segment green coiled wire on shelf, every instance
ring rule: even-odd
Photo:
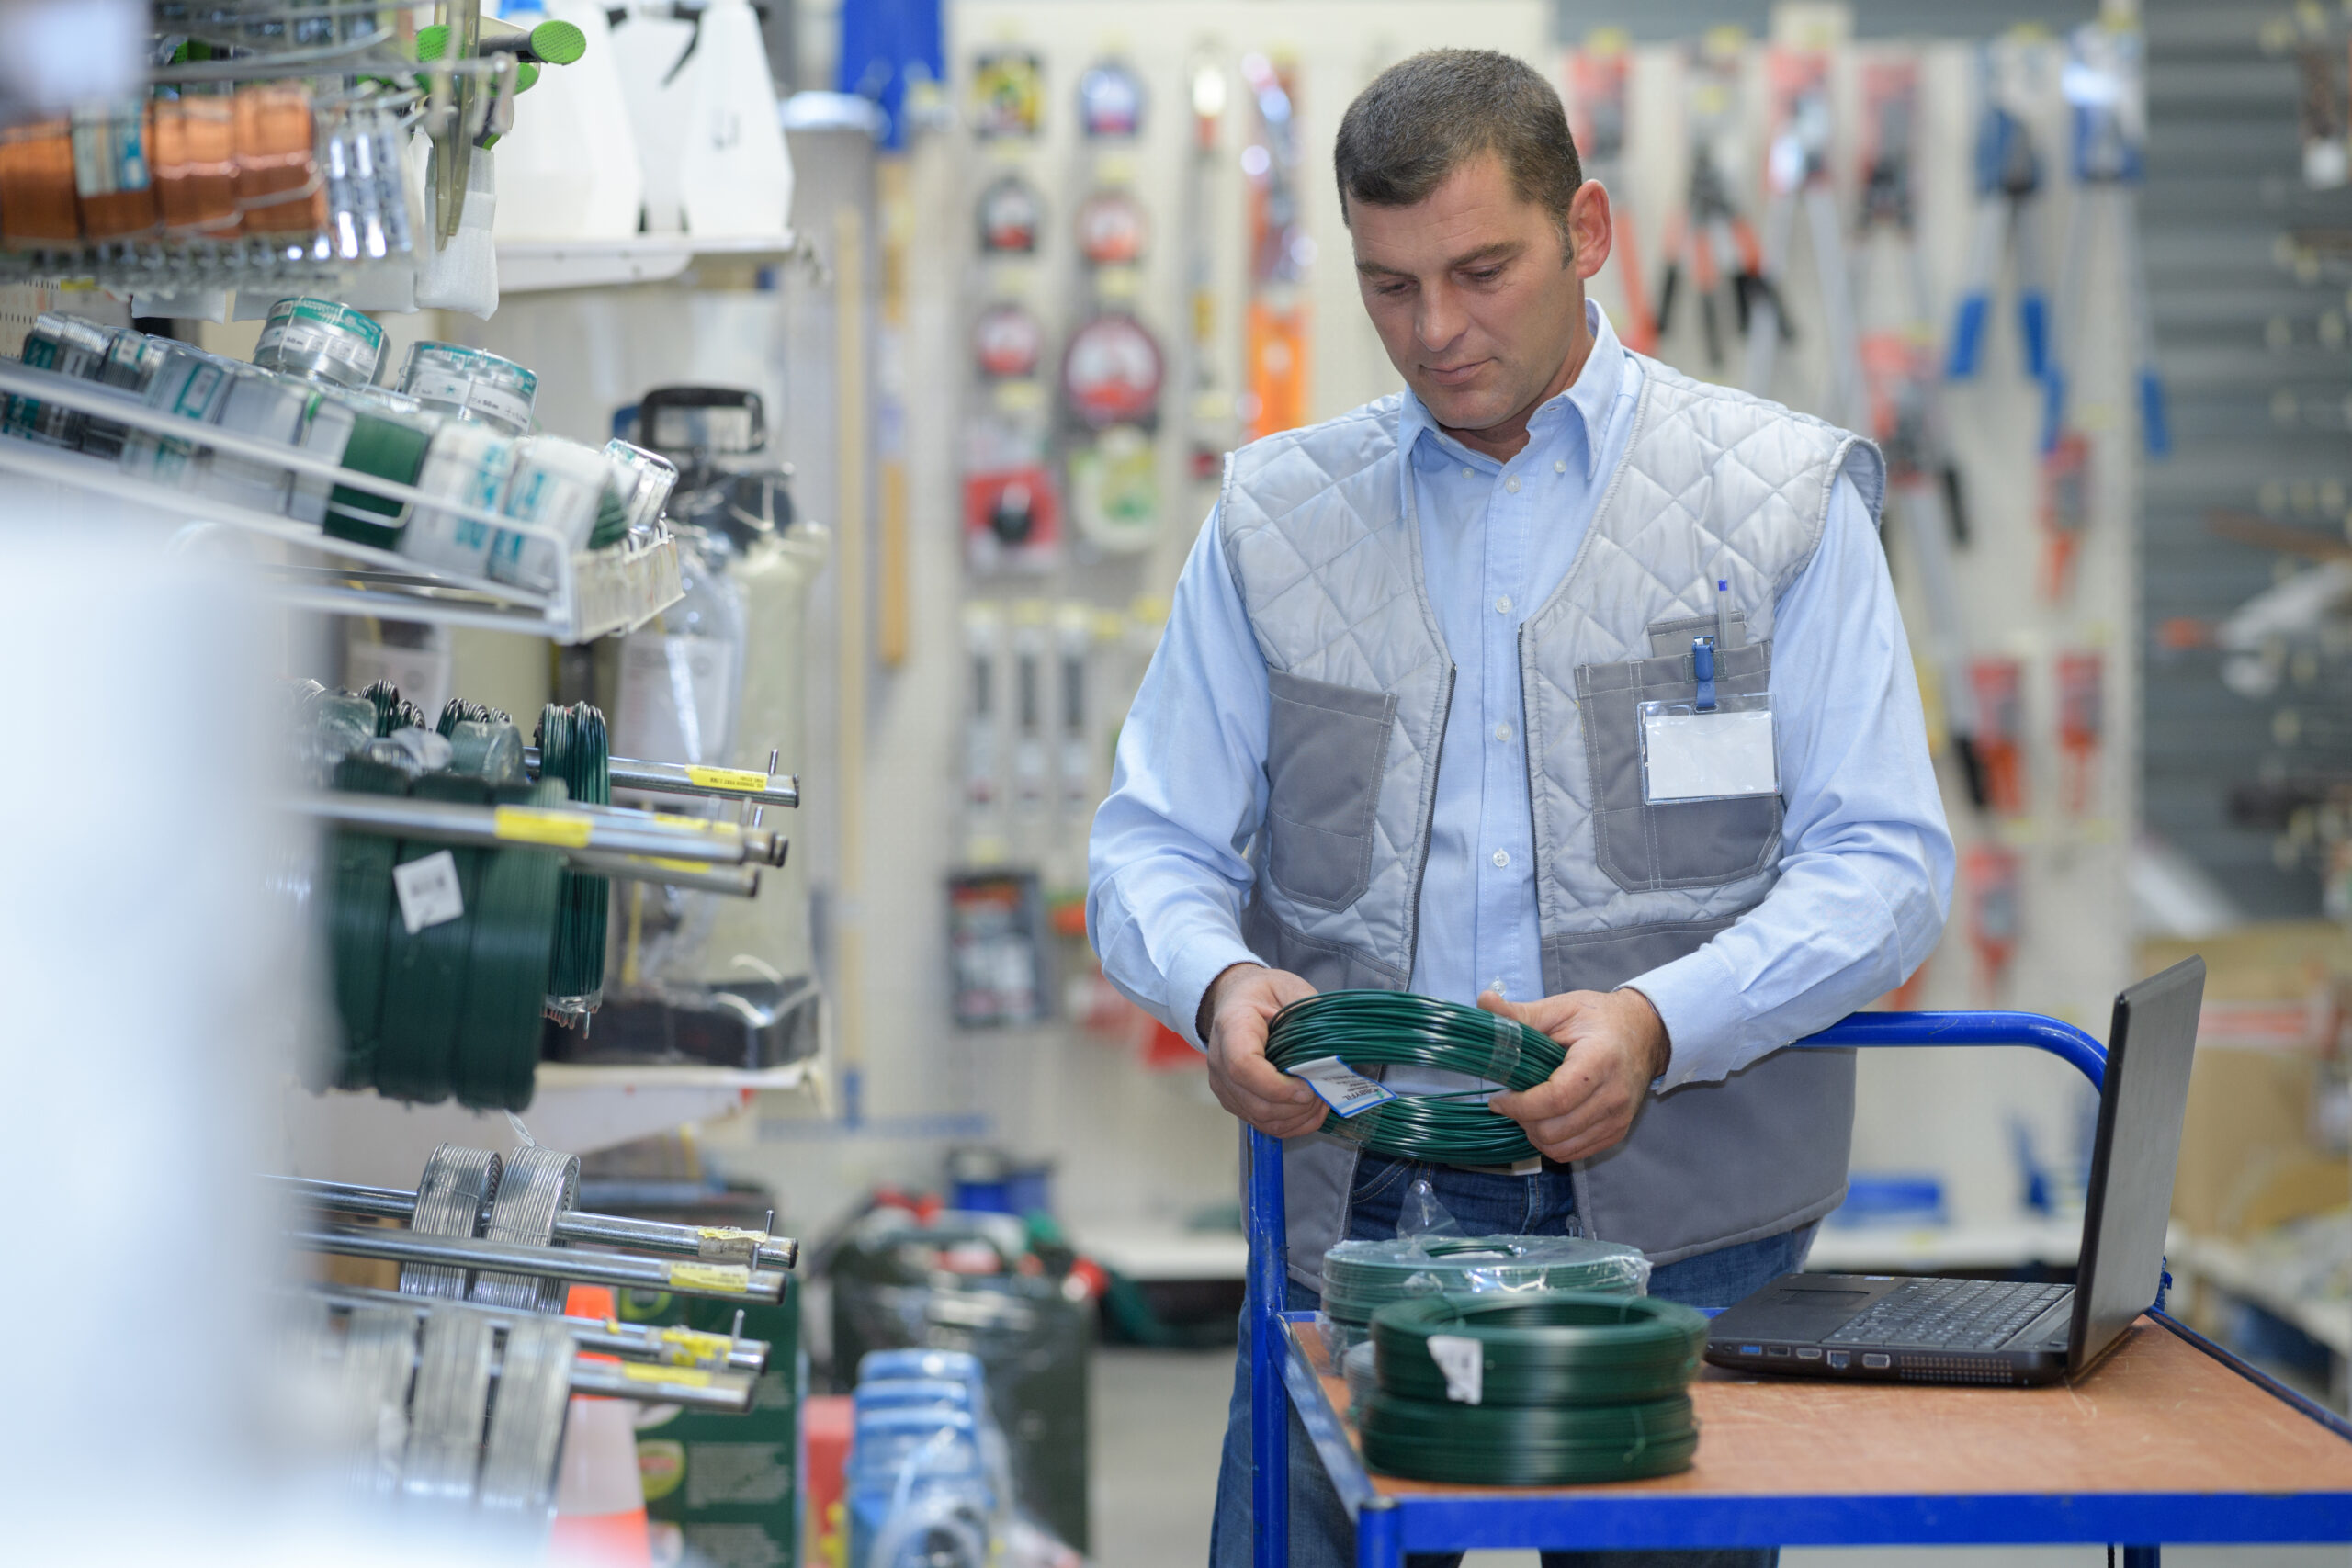
[[[1467,1483],[1551,1485],[1640,1479],[1688,1467],[1699,1440],[1695,1416],[1686,1391],[1705,1346],[1706,1319],[1692,1308],[1654,1298],[1541,1291],[1521,1296],[1443,1295],[1391,1303],[1372,1320],[1376,1387],[1357,1421],[1366,1461],[1375,1469],[1417,1479]]]
[[[402,697],[397,687],[388,681],[378,680],[362,694],[377,709],[377,737],[389,736],[394,729],[403,728],[429,728],[421,710]]]
[[[1563,1047],[1517,1021],[1473,1007],[1410,994],[1364,990],[1331,992],[1296,1001],[1275,1015],[1269,1027],[1265,1056],[1284,1071],[1311,1061],[1340,1056],[1352,1067],[1408,1065],[1442,1068],[1498,1082],[1514,1091],[1532,1089],[1549,1077],[1566,1057]],[[1482,1099],[1406,1095],[1346,1119],[1327,1114],[1320,1131],[1358,1142],[1373,1153],[1462,1166],[1507,1165],[1535,1156],[1521,1126],[1487,1109]]]
[[[476,1109],[519,1109],[530,1102],[540,1046],[540,1026],[559,922],[563,859],[551,851],[514,847],[490,853],[480,875],[477,913],[471,931],[466,1009],[458,1021],[452,1088],[459,1101]],[[560,781],[544,778],[534,784],[501,786],[492,792],[496,804],[561,807],[568,795]]]
[[[524,781],[523,746],[519,730],[503,710],[453,696],[445,704],[436,726],[438,733],[451,741],[453,754],[449,771],[477,777],[492,785]]]
[[[567,1022],[586,1016],[602,1003],[610,886],[606,878],[564,870],[553,964],[546,998],[548,1014]],[[537,737],[541,778],[561,781],[573,803],[605,807],[611,803],[608,737],[604,715],[590,704],[549,705],[543,709]]]
[[[1380,1309],[1391,1303],[1444,1294],[1476,1294],[1570,1291],[1623,1295],[1639,1294],[1651,1270],[1644,1254],[1630,1246],[1572,1235],[1424,1235],[1342,1241],[1326,1251],[1323,1262],[1322,1310],[1336,1325],[1367,1325]]]

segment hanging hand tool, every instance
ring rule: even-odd
[[[2048,373],[2048,310],[2038,223],[2044,169],[2028,121],[2047,71],[2048,40],[2036,29],[2020,29],[1984,46],[1980,67],[1984,102],[1978,122],[1974,157],[1975,211],[1948,367],[1953,379],[1971,378],[1978,368],[1992,302],[2005,254],[2015,275],[2018,295],[2019,328],[2028,376],[2041,382]]]
[[[1719,369],[1724,363],[1724,330],[1718,294],[1727,282],[1738,332],[1747,333],[1754,302],[1771,288],[1763,274],[1761,250],[1751,224],[1735,208],[1723,170],[1737,164],[1736,141],[1740,59],[1746,38],[1735,28],[1712,31],[1687,60],[1685,111],[1691,153],[1685,209],[1670,218],[1665,245],[1666,258],[1656,327],[1661,337],[1669,331],[1686,268],[1697,297],[1709,366]]]
[[[1834,133],[1827,51],[1775,47],[1766,61],[1773,129],[1765,161],[1763,180],[1770,197],[1765,209],[1760,286],[1747,324],[1746,389],[1770,397],[1780,345],[1790,337],[1779,286],[1787,272],[1797,207],[1804,209],[1814,258],[1828,365],[1828,382],[1821,412],[1834,423],[1849,424],[1860,420],[1862,379],[1847,267],[1846,238],[1838,209],[1829,159]]]
[[[1628,35],[1620,28],[1596,28],[1583,47],[1566,56],[1567,99],[1572,136],[1585,175],[1600,183],[1611,196],[1614,270],[1622,293],[1624,316],[1619,329],[1622,342],[1638,353],[1654,350],[1658,326],[1650,310],[1638,254],[1637,227],[1624,158],[1629,115],[1628,88],[1633,56]]]
[[[2143,449],[2151,458],[2167,456],[2171,446],[2163,389],[2155,366],[2136,213],[2137,187],[2143,178],[2146,119],[2143,37],[2135,26],[2103,21],[2086,24],[2073,33],[2062,83],[2073,119],[2073,168],[2077,188],[2066,228],[2059,302],[2064,333],[2048,366],[2043,450],[2054,450],[2064,434],[2070,359],[2077,358],[2093,283],[2086,276],[2095,231],[2105,227],[2111,234],[2125,298]]]

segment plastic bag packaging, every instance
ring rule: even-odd
[[[1341,1242],[1325,1254],[1322,1305],[1331,1353],[1338,1358],[1365,1339],[1374,1313],[1392,1302],[1437,1293],[1575,1290],[1634,1295],[1645,1294],[1652,1266],[1639,1250],[1625,1245],[1566,1235],[1458,1235],[1428,1232],[1383,1240]]]
[[[1425,1177],[1411,1182],[1401,1205],[1397,1231],[1399,1238],[1458,1237],[1465,1235],[1461,1225],[1436,1198],[1432,1183]]]

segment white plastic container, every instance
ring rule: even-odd
[[[672,16],[666,5],[634,12],[613,31],[617,68],[640,166],[646,231],[655,233],[676,233],[685,226],[681,194],[683,157],[690,104],[699,74],[695,62],[681,62],[695,38],[695,23]]]
[[[690,94],[679,186],[686,230],[701,239],[775,236],[786,231],[791,206],[793,175],[759,22],[749,0],[712,0],[701,13],[699,38],[687,69],[695,78]]]
[[[435,431],[414,487],[423,492],[481,510],[496,512],[516,461],[515,444],[483,425],[450,421]],[[481,578],[488,577],[490,556],[497,531],[492,525],[421,505],[401,533],[401,551],[424,564]]]
[[[511,0],[500,8],[501,18],[527,28],[543,17],[577,25],[587,42],[582,58],[568,65],[544,67],[532,89],[515,98],[514,127],[498,141],[499,196],[492,231],[497,240],[618,241],[636,233],[646,186],[616,49],[603,5],[578,0]]]
[[[551,592],[558,583],[564,553],[585,548],[612,476],[611,464],[602,452],[560,437],[537,436],[518,443],[513,472],[507,481],[501,511],[507,516],[556,532],[563,541],[560,547],[543,537],[503,530],[498,533],[488,558],[489,574],[494,579],[539,592]]]

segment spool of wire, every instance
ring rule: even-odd
[[[1476,1295],[1570,1291],[1635,1296],[1643,1291],[1651,1269],[1641,1251],[1625,1245],[1563,1235],[1421,1236],[1341,1242],[1326,1252],[1322,1311],[1337,1324],[1368,1325],[1380,1309],[1396,1302],[1444,1294]]]
[[[1391,1303],[1374,1315],[1372,1331],[1377,1384],[1359,1423],[1366,1462],[1392,1473],[1430,1481],[1513,1485],[1552,1485],[1644,1478],[1687,1468],[1695,1450],[1698,1427],[1685,1389],[1699,1365],[1707,1323],[1694,1309],[1650,1297],[1617,1297],[1581,1292],[1537,1292],[1520,1296],[1443,1295]]]
[[[1361,1424],[1364,1412],[1378,1386],[1374,1347],[1367,1340],[1347,1350],[1342,1359],[1342,1371],[1349,1395],[1349,1418],[1352,1424]]]
[[[343,1024],[344,1047],[334,1081],[337,1087],[356,1089],[372,1082],[380,1045],[385,991],[384,962],[389,925],[394,907],[393,872],[399,843],[388,836],[338,830],[330,837],[327,855],[334,894],[329,902],[330,944],[334,959],[334,994]],[[356,757],[347,757],[334,766],[334,784],[338,790],[378,795],[405,795],[408,782],[402,773]]]
[[[1316,1060],[1340,1056],[1353,1067],[1409,1065],[1441,1068],[1487,1079],[1521,1092],[1544,1082],[1564,1061],[1564,1049],[1547,1037],[1510,1019],[1476,1008],[1405,993],[1344,990],[1309,998],[1285,1007],[1270,1023],[1265,1055],[1273,1066],[1285,1070]],[[1461,1166],[1509,1165],[1536,1153],[1518,1124],[1488,1110],[1481,1099],[1404,1096],[1347,1118],[1327,1114],[1320,1131],[1357,1142],[1374,1153]]]
[[[489,1240],[544,1247],[550,1245],[557,1216],[572,1207],[577,1196],[580,1166],[577,1156],[532,1145],[516,1149],[509,1159],[491,1212],[486,1235]],[[483,1271],[476,1278],[470,1298],[479,1303],[549,1313],[561,1311],[568,1287],[564,1281],[553,1279]]]
[[[403,1100],[431,1104],[447,1098],[451,1090],[453,1050],[468,978],[469,942],[463,916],[411,930],[398,916],[388,920],[385,964],[387,993],[375,1081],[380,1092]],[[426,840],[401,840],[398,863],[405,864],[439,855],[447,855],[456,870],[463,908],[477,909],[482,851]],[[488,805],[488,790],[480,781],[449,774],[427,774],[413,780],[410,793],[417,798],[476,806]]]
[[[475,1109],[521,1110],[530,1104],[561,899],[562,860],[552,851],[514,847],[490,852],[481,871],[470,934],[466,1005],[458,1023],[452,1088],[458,1101]],[[492,793],[496,802],[545,807],[563,806],[568,795],[560,781],[546,778],[528,787],[503,786]]]
[[[536,1538],[554,1506],[559,1451],[565,1428],[575,1344],[569,1328],[559,1321],[515,1323],[507,1327],[482,1454],[476,1495],[477,1506],[486,1513],[507,1516]]]
[[[566,870],[552,969],[548,987],[547,1011],[564,1022],[581,1020],[601,1006],[609,901],[609,881]],[[549,705],[543,710],[537,739],[541,778],[560,780],[573,803],[598,806],[610,805],[609,748],[605,716],[583,702],[568,707]]]
[[[493,1322],[482,1314],[439,1307],[425,1317],[411,1411],[412,1431],[402,1464],[401,1487],[404,1502],[413,1505],[469,1506],[474,1496],[492,1368]]]
[[[479,1235],[482,1212],[492,1201],[503,1177],[503,1162],[496,1153],[444,1143],[429,1157],[418,1185],[416,1201],[408,1227],[416,1234],[472,1239]],[[451,1265],[404,1264],[398,1285],[402,1293],[463,1301],[468,1293],[469,1277],[465,1269]]]

